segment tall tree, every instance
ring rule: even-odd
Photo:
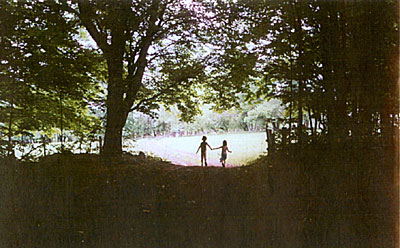
[[[196,107],[194,98],[195,94],[195,79],[202,75],[203,65],[200,58],[195,58],[191,53],[197,46],[197,35],[201,32],[200,14],[202,7],[199,3],[188,4],[182,1],[159,0],[143,1],[107,1],[94,0],[90,1],[60,1],[60,6],[67,12],[74,15],[86,29],[97,45],[107,63],[108,70],[107,85],[107,98],[106,105],[107,109],[104,154],[120,154],[122,150],[122,130],[124,126],[129,112],[133,110],[148,112],[153,108],[157,107],[160,102],[177,103],[186,115],[190,115]]]

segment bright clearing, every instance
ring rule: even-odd
[[[170,161],[176,164],[190,166],[200,165],[200,150],[198,154],[195,154],[202,140],[202,136],[192,136],[188,137],[177,137],[155,138],[149,138],[138,140],[135,144],[134,151],[142,151],[148,154],[154,155]],[[228,147],[233,153],[228,153],[227,163],[227,167],[238,166],[244,165],[254,159],[263,154],[266,150],[265,133],[261,132],[255,133],[247,133],[219,134],[207,135],[207,142],[212,148],[221,147],[223,140],[227,140]],[[221,149],[211,151],[208,148],[207,155],[208,166],[221,166],[219,160],[221,153]]]

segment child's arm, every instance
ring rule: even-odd
[[[232,150],[231,152],[227,146],[227,151],[230,153],[232,153]]]
[[[214,150],[219,149],[223,148],[222,147],[221,145],[220,147],[214,148],[213,147]]]
[[[206,144],[212,151],[213,149],[207,142]]]
[[[196,155],[197,154],[201,147],[201,144],[198,148],[198,150],[196,151]]]

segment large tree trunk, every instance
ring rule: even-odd
[[[118,155],[122,154],[122,130],[124,126],[128,115],[135,101],[137,92],[140,90],[142,80],[147,63],[147,56],[148,50],[158,31],[159,26],[155,25],[157,20],[161,23],[161,16],[165,11],[159,11],[160,1],[152,1],[151,5],[148,10],[150,15],[149,19],[143,22],[147,26],[146,35],[145,34],[135,46],[131,36],[135,31],[131,24],[129,14],[125,9],[132,5],[127,1],[111,1],[113,10],[110,13],[110,17],[115,17],[111,24],[104,22],[104,26],[96,19],[97,13],[95,7],[88,1],[78,1],[78,5],[80,13],[79,18],[97,44],[99,48],[103,51],[104,57],[107,61],[108,69],[107,117],[106,130],[104,139],[103,154],[108,155]],[[127,68],[127,75],[123,75],[124,64]],[[127,50],[127,45],[129,42],[134,46]]]
[[[108,64],[108,68],[109,82],[108,86],[107,107],[107,120],[104,141],[103,154],[108,155],[118,155],[122,154],[122,130],[125,124],[129,111],[129,109],[125,106],[124,101],[124,87],[122,73],[122,56],[117,56],[107,60]]]
[[[118,110],[118,105],[110,106],[107,111],[107,122],[105,136],[104,141],[103,154],[108,155],[118,155],[122,154],[122,131],[127,118],[127,114],[123,112]]]

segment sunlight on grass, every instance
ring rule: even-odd
[[[152,154],[173,162],[174,163],[185,165],[200,165],[200,154],[196,154],[197,149],[201,141],[202,136],[191,136],[189,137],[178,137],[156,138],[150,138],[138,140],[135,144],[134,151],[142,151],[148,154]],[[214,148],[221,146],[223,140],[227,140],[229,149],[233,152],[228,154],[228,166],[236,166],[243,165],[256,158],[266,150],[265,133],[261,132],[256,133],[223,134],[211,135],[207,135],[209,145]],[[214,166],[221,166],[219,161],[221,150],[220,150],[208,151],[207,150],[208,164]]]

